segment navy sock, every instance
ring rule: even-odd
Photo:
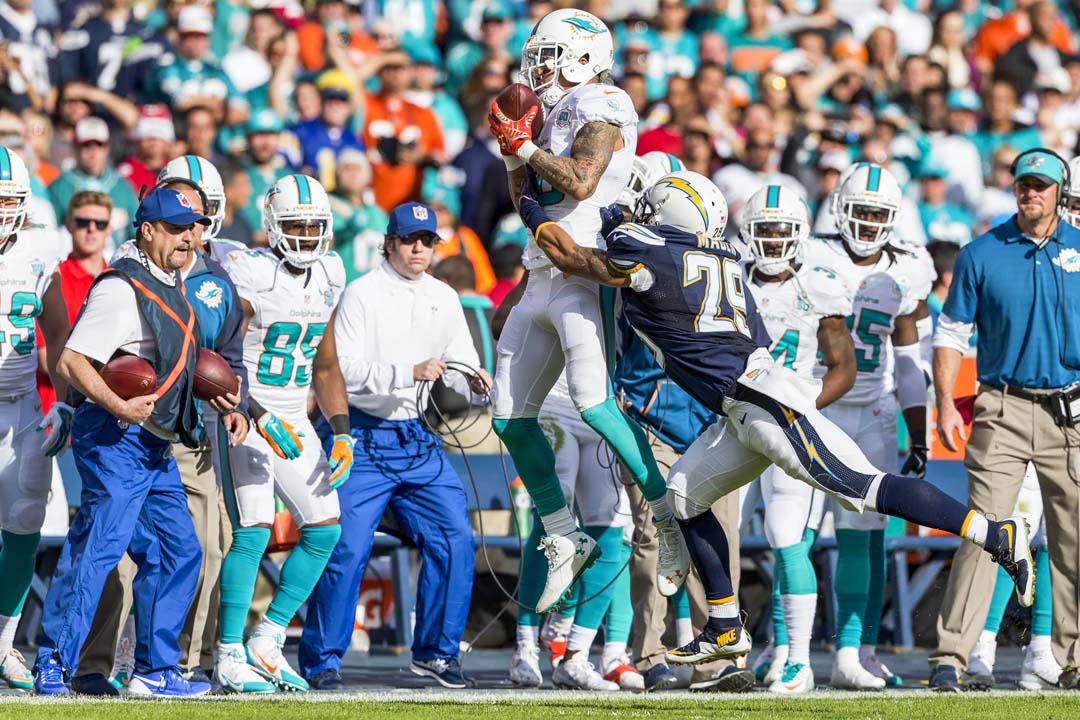
[[[728,542],[722,527],[711,511],[707,511],[689,520],[678,519],[693,563],[702,582],[708,601],[718,601],[732,597],[734,593],[730,575]]]
[[[892,474],[885,474],[879,486],[875,509],[880,513],[898,517],[925,527],[946,531],[956,535],[962,535],[963,526],[970,509],[926,481]]]

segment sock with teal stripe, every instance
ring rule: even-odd
[[[1036,590],[1034,602],[1032,609],[1032,622],[1031,631],[1032,637],[1050,636],[1052,631],[1053,607],[1049,554],[1045,546],[1038,548],[1035,562],[1036,582]]]
[[[40,533],[18,534],[5,530],[1,534],[4,546],[0,550],[0,610],[0,616],[13,617],[20,616],[33,579],[36,560],[36,553],[40,538]]]
[[[666,483],[656,463],[643,430],[623,413],[613,398],[609,398],[602,403],[582,411],[581,416],[585,423],[601,435],[640,488],[653,509],[654,517],[664,517],[670,513],[666,500]]]
[[[869,533],[864,531],[837,529],[836,534],[838,557],[835,580],[838,612],[837,621],[838,630],[837,647],[850,647],[857,648],[861,645],[862,631],[862,615],[865,611],[870,581],[869,554]]]
[[[555,456],[550,444],[541,429],[536,416],[510,419],[495,419],[492,426],[511,454],[516,468],[538,511],[542,518],[567,511],[566,501],[555,468]]]
[[[542,526],[538,515],[534,513],[532,530],[522,546],[517,595],[519,604],[518,613],[518,626],[540,627],[540,617],[534,610],[543,591],[547,572],[547,568],[543,553],[539,549],[542,533]]]
[[[884,605],[884,596],[887,574],[887,560],[884,541],[885,530],[870,530],[868,545],[869,569],[869,579],[867,601],[866,607],[862,617],[863,628],[861,642],[865,646],[876,646],[878,638]]]
[[[242,643],[247,614],[250,606],[260,562],[270,537],[270,529],[262,527],[234,528],[232,543],[223,561],[220,584],[219,636],[222,644],[233,644]]]
[[[299,542],[289,555],[281,570],[279,585],[266,614],[266,619],[280,626],[287,627],[295,614],[311,593],[323,572],[341,534],[341,526],[337,524],[318,526],[310,526],[301,529]]]
[[[999,566],[989,609],[983,630],[991,632],[996,636],[1000,629],[1007,608],[1015,588],[1015,583],[1004,568]],[[1036,577],[1038,583],[1038,574]]]

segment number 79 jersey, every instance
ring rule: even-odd
[[[251,395],[265,408],[291,421],[306,418],[308,394],[312,380],[312,368],[317,347],[325,332],[326,326],[344,288],[345,276],[343,264],[338,255],[332,251],[299,275],[292,274],[272,251],[238,250],[229,253],[224,264],[239,294],[254,310],[243,340],[243,359],[248,371]]]
[[[758,314],[754,299],[746,288],[738,251],[725,241],[705,239],[670,226],[645,226],[627,223],[607,237],[607,258],[614,267],[624,271],[647,268],[653,273],[656,282],[645,292],[623,291],[624,313],[635,330],[653,351],[669,376],[697,400],[715,412],[721,412],[721,404],[745,369],[748,357],[757,349],[770,346],[769,336]]]

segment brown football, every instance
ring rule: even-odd
[[[123,355],[112,360],[105,365],[99,373],[108,387],[122,399],[127,400],[152,393],[157,385],[157,376],[152,366],[144,359],[130,355]]]
[[[193,390],[195,397],[200,400],[208,401],[228,393],[236,394],[239,390],[239,383],[235,373],[229,365],[218,353],[205,349],[200,349],[198,353]]]
[[[525,116],[533,106],[540,108],[531,124],[532,138],[534,142],[539,136],[544,124],[544,112],[541,102],[533,90],[523,83],[513,83],[506,88],[496,97],[496,103],[501,111],[511,120],[518,120]]]

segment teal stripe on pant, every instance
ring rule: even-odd
[[[542,525],[538,513],[534,512],[531,532],[523,544],[519,573],[519,581],[517,593],[518,606],[518,625],[539,627],[541,623],[540,615],[535,612],[535,608],[544,588],[547,570],[543,554],[539,549],[542,533]]]
[[[884,604],[884,597],[887,574],[887,559],[884,540],[885,530],[870,530],[868,547],[869,569],[869,577],[867,601],[866,608],[863,615],[863,628],[861,642],[865,645],[877,645]]]
[[[1036,590],[1034,602],[1032,609],[1032,627],[1031,632],[1033,636],[1050,636],[1052,631],[1053,611],[1053,598],[1051,582],[1049,554],[1045,546],[1037,548],[1036,563]]]

